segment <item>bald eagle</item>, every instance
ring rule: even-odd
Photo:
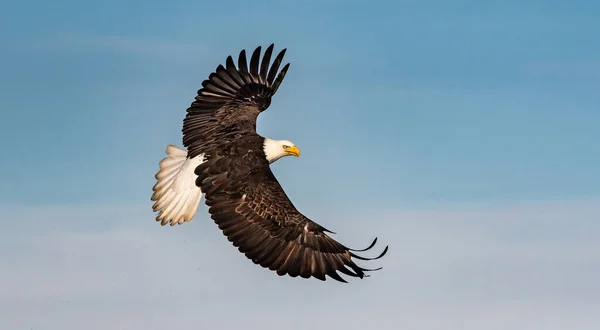
[[[236,66],[231,56],[204,80],[183,121],[183,144],[187,151],[171,145],[167,146],[167,157],[160,161],[151,199],[155,202],[152,210],[160,212],[156,218],[162,225],[174,225],[192,221],[203,195],[211,217],[232,244],[250,260],[283,276],[309,278],[313,277],[325,281],[327,276],[341,282],[346,282],[339,273],[360,278],[367,276],[366,272],[380,270],[361,268],[354,260],[374,260],[383,257],[387,252],[388,246],[375,258],[362,257],[354,253],[368,251],[376,244],[377,238],[366,248],[361,250],[350,249],[329,236],[330,231],[305,216],[296,209],[273,174],[269,165],[282,157],[300,155],[299,149],[290,141],[265,138],[256,133],[257,116],[266,110],[288,71],[289,62],[279,71],[286,49],[281,50],[270,65],[274,44],[265,50],[261,61],[261,46],[255,49],[248,64],[245,49],[240,52]]]

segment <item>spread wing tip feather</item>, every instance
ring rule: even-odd
[[[318,265],[311,264],[307,264],[308,261],[301,258],[299,254],[290,253],[287,259],[296,259],[291,261],[287,260],[283,265],[279,264],[275,261],[271,262],[258,259],[247,249],[243,249],[243,243],[238,242],[234,239],[230,239],[238,249],[256,264],[275,272],[279,276],[289,276],[293,278],[300,277],[306,279],[314,278],[324,282],[328,277],[338,282],[347,283],[349,282],[341,276],[340,273],[349,277],[362,279],[371,276],[367,273],[377,271],[383,269],[383,267],[373,268],[367,268],[359,266],[354,262],[353,258],[364,261],[371,261],[380,259],[387,254],[390,246],[386,246],[378,256],[369,258],[358,255],[349,251],[358,251],[362,252],[367,251],[374,247],[377,241],[377,237],[367,248],[360,250],[355,250],[344,247],[345,251],[338,253],[322,253],[311,249],[307,247],[301,247],[301,251],[311,251],[304,255],[304,258],[312,253],[321,255],[317,258],[312,258],[313,263],[317,260]],[[281,255],[285,255],[286,250],[282,250],[276,260],[282,259]]]
[[[369,276],[369,272],[379,271],[384,267],[368,268],[357,265],[356,260],[371,262],[380,259],[390,250],[388,245],[376,257],[366,257],[357,253],[369,251],[375,247],[377,238],[366,248],[361,250],[351,249],[341,244],[320,230],[314,231],[303,230],[298,236],[297,228],[310,228],[304,223],[300,223],[298,227],[281,227],[268,229],[267,225],[243,207],[239,207],[234,200],[228,200],[214,201],[209,198],[207,202],[211,216],[228,240],[243,254],[254,263],[270,270],[281,276],[300,277],[305,279],[314,278],[325,282],[328,277],[339,282],[348,283],[341,275],[362,279]]]
[[[190,157],[194,157],[209,144],[215,144],[207,137],[214,134],[218,127],[237,117],[240,124],[239,130],[248,130],[255,132],[256,118],[260,112],[264,111],[270,106],[272,98],[279,88],[289,68],[289,63],[280,68],[287,49],[281,50],[270,64],[274,46],[272,43],[266,50],[261,61],[260,56],[261,47],[255,48],[248,64],[245,50],[241,51],[237,60],[237,67],[233,56],[228,56],[224,64],[220,64],[202,83],[202,88],[198,90],[195,99],[187,109],[182,130],[183,135],[182,144],[189,149]]]
[[[249,64],[247,61],[245,48],[239,53],[237,68],[231,55],[226,58],[225,66],[221,65],[202,82],[202,87],[197,93],[196,99],[188,110],[188,112],[207,110],[215,110],[232,101],[243,101],[257,104],[264,110],[269,106],[271,97],[275,94],[285,76],[290,64],[288,63],[279,71],[280,66],[286,51],[285,48],[278,53],[272,63],[270,62],[274,44],[270,44],[266,49],[261,60],[261,46],[257,47],[252,53]]]

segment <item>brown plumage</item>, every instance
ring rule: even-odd
[[[278,73],[285,51],[281,51],[270,66],[273,45],[269,45],[260,62],[260,46],[254,51],[248,67],[245,51],[240,52],[237,69],[231,56],[227,58],[225,68],[221,65],[203,82],[196,99],[188,109],[183,128],[183,142],[191,158],[203,153],[205,161],[195,169],[196,184],[204,193],[211,217],[231,242],[252,261],[281,275],[300,276],[304,278],[314,277],[323,280],[328,276],[339,281],[346,282],[338,273],[361,278],[366,276],[365,272],[375,270],[362,268],[355,263],[353,259],[370,260],[381,258],[387,251],[387,246],[378,257],[369,259],[356,255],[359,251],[348,248],[327,235],[328,230],[301,214],[294,206],[271,171],[263,149],[265,138],[256,133],[256,120],[258,115],[268,108],[288,69],[289,63]],[[365,251],[375,246],[376,238],[369,247],[361,251]]]

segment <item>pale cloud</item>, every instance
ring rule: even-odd
[[[192,223],[173,228],[156,225],[148,205],[128,206],[20,207],[5,208],[0,215],[4,220],[0,260],[5,266],[0,274],[1,329],[156,329],[179,328],[222,329],[303,329],[316,325],[320,328],[358,329],[365,328],[390,329],[597,329],[600,325],[597,311],[600,306],[600,244],[597,238],[600,233],[600,200],[494,205],[436,205],[418,210],[393,210],[367,216],[343,214],[324,223],[340,234],[336,237],[353,246],[365,244],[373,233],[380,233],[380,244],[390,244],[390,253],[378,263],[385,268],[365,280],[342,284],[280,277],[253,264],[233,248],[208,217],[203,206]]]

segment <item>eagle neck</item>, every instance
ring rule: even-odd
[[[285,155],[282,151],[281,145],[278,141],[267,138],[264,138],[263,145],[263,149],[265,156],[267,160],[270,164],[274,162]]]

